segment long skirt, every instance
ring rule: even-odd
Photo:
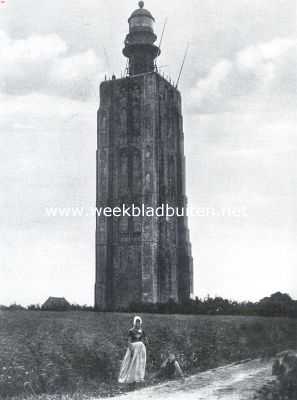
[[[124,358],[122,362],[121,368],[118,380],[119,383],[127,383],[142,382],[145,376],[146,360],[146,349],[145,345],[141,342],[132,343],[133,350],[132,353],[129,347],[128,348]]]

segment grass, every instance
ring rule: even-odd
[[[0,313],[0,399],[16,397],[24,399],[25,394],[53,394],[53,397],[41,396],[40,400],[50,399],[54,400],[58,399],[69,400],[84,399],[83,393],[106,396],[121,391],[116,382],[121,361],[126,350],[127,332],[131,325],[132,315],[112,313],[73,312],[63,313],[18,311]],[[188,373],[196,372],[244,359],[269,356],[288,348],[297,348],[297,320],[281,318],[241,317],[230,317],[155,315],[142,315],[146,333],[149,338],[147,371],[149,375],[158,369],[169,348],[175,352],[184,370]],[[69,393],[63,397],[56,394]]]

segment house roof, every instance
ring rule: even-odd
[[[43,306],[54,305],[59,305],[68,306],[70,305],[68,301],[63,297],[49,297],[45,302],[43,305]]]

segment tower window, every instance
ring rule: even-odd
[[[120,217],[119,226],[119,232],[125,234],[129,232],[129,217],[127,216],[122,216]]]

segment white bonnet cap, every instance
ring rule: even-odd
[[[133,320],[133,326],[135,326],[137,321],[139,321],[141,326],[142,324],[142,318],[139,316],[135,316]]]

